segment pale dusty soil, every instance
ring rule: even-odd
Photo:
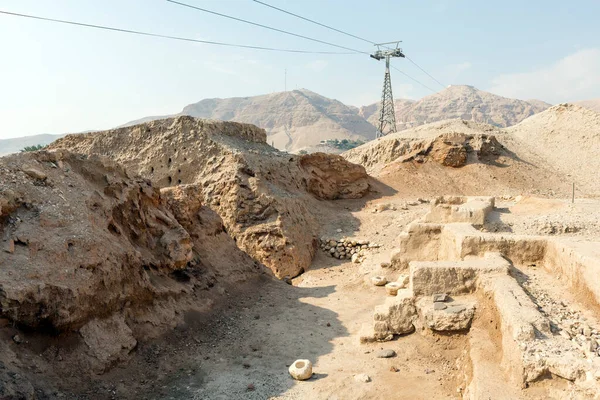
[[[488,216],[485,228],[491,232],[508,232],[516,234],[535,235],[567,236],[573,238],[578,238],[595,241],[600,240],[600,200],[576,198],[573,204],[570,199],[556,199],[524,198],[519,201],[497,201],[495,210]]]
[[[330,234],[367,238],[382,245],[380,249],[371,250],[362,265],[332,258],[319,251],[311,269],[293,282],[293,286],[267,278],[230,290],[209,314],[188,315],[186,323],[164,338],[139,345],[130,363],[119,367],[82,386],[81,391],[64,390],[65,397],[92,398],[189,399],[367,399],[391,398],[400,399],[446,399],[459,398],[457,390],[463,376],[461,361],[457,362],[465,350],[466,337],[460,335],[452,336],[413,334],[385,343],[361,345],[358,341],[358,332],[362,324],[371,322],[374,307],[385,300],[384,289],[366,282],[381,261],[388,260],[395,238],[407,223],[426,212],[428,205],[411,206],[408,210],[372,214],[370,204],[364,205],[364,200],[346,200],[324,205],[321,217]],[[298,358],[307,358],[314,363],[314,377],[306,382],[293,382],[287,371],[289,365]],[[374,353],[383,348],[396,350],[398,356],[388,359],[377,359]],[[353,375],[367,373],[372,381],[368,383],[356,382]],[[254,385],[254,390],[248,390],[248,384]],[[399,372],[389,371],[393,365]],[[385,198],[376,201],[390,201]]]
[[[365,238],[382,245],[380,249],[369,250],[367,258],[361,265],[334,259],[319,251],[310,270],[293,281],[293,286],[265,277],[237,288],[229,288],[210,313],[188,315],[185,323],[166,336],[149,343],[139,343],[131,361],[78,386],[76,373],[64,382],[66,386],[55,398],[211,399],[460,399],[459,387],[464,388],[464,377],[470,367],[465,359],[468,343],[466,335],[436,335],[417,332],[386,343],[358,344],[358,333],[362,324],[371,322],[374,307],[385,300],[384,290],[365,282],[369,277],[384,272],[392,279],[397,276],[378,267],[380,262],[388,260],[397,236],[407,224],[425,213],[430,205],[409,206],[407,210],[372,212],[374,205],[380,203],[402,203],[416,199],[395,197],[388,188],[380,187],[382,197],[375,200],[346,200],[323,204],[319,217],[325,227],[323,235]],[[553,298],[564,301],[568,308],[589,316],[591,325],[598,326],[592,316],[558,280],[538,267],[523,267],[520,271],[529,283]],[[314,378],[304,382],[293,382],[286,369],[298,358],[307,358],[314,363]],[[522,399],[560,398],[561,387],[568,389],[566,382],[553,382],[551,396],[544,381],[524,391]],[[508,207],[516,221],[538,215],[539,207],[526,208],[500,203],[500,207]],[[394,349],[398,356],[388,359],[375,358],[375,352],[381,349]],[[354,375],[363,373],[371,376],[371,383],[355,382]],[[399,372],[391,372],[392,365]]]

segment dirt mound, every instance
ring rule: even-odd
[[[81,135],[70,135],[52,144],[51,148],[66,148],[78,153],[104,155],[122,164],[132,173],[147,177],[158,187],[169,187],[183,184],[192,185],[204,202],[221,216],[230,234],[240,248],[270,268],[279,277],[294,277],[309,267],[315,252],[319,228],[311,210],[319,199],[353,198],[360,197],[368,190],[367,176],[364,168],[352,165],[339,156],[316,154],[308,156],[296,156],[280,152],[266,144],[266,134],[264,130],[248,124],[202,120],[183,116],[110,131]]]
[[[340,156],[321,153],[313,153],[313,154],[301,156],[299,160],[300,165],[307,175],[306,182],[308,191],[320,199],[333,200],[338,199],[359,198],[365,195],[369,189],[369,185],[366,180],[365,169],[360,165],[348,163],[345,159]]]
[[[344,153],[344,157],[350,161],[364,165],[371,172],[376,173],[391,162],[402,162],[415,161],[422,163],[430,159],[436,161],[445,166],[458,167],[464,166],[467,162],[467,155],[473,153],[478,159],[486,156],[499,155],[502,147],[494,135],[503,133],[499,130],[490,126],[475,123],[470,121],[453,120],[436,123],[389,135]]]
[[[439,122],[388,135],[342,154],[349,161],[364,165],[370,173],[375,175],[385,183],[402,193],[412,196],[434,196],[440,193],[450,193],[468,195],[488,195],[493,193],[512,194],[528,193],[551,196],[558,194],[567,195],[569,188],[566,174],[558,172],[548,160],[531,150],[524,148],[520,141],[504,130],[484,124],[461,120],[453,120]]]
[[[566,175],[570,175],[566,182],[577,182],[580,186],[578,190],[589,193],[600,194],[600,177],[598,173],[600,169],[600,114],[580,106],[569,104],[560,104],[530,118],[506,131],[518,139],[520,146],[543,157],[556,169]]]
[[[266,270],[239,249],[226,233],[221,218],[202,203],[194,188],[182,187],[165,189],[161,192],[146,179],[129,177],[125,169],[112,161],[61,151],[26,153],[0,158],[0,329],[9,325],[40,334],[59,335],[73,344],[67,353],[51,356],[52,361],[65,360],[71,366],[100,371],[127,357],[139,340],[154,337],[180,323],[188,309],[204,309],[218,293],[210,288],[219,289],[262,274]],[[12,352],[4,342],[0,347],[0,368]],[[27,389],[26,379],[16,383],[17,391]],[[12,393],[4,388],[0,384],[0,394]],[[72,340],[62,336],[76,332]],[[16,335],[12,340],[18,344],[22,342]],[[45,350],[48,344],[37,344]]]

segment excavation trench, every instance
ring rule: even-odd
[[[391,266],[402,274],[410,274],[410,286],[399,291],[398,296],[375,309],[372,337],[366,332],[360,339],[364,341],[381,340],[392,334],[410,332],[410,321],[416,326],[429,324],[422,311],[413,314],[411,307],[433,301],[435,310],[451,309],[451,305],[436,303],[436,293],[445,293],[458,299],[465,294],[474,294],[477,299],[475,315],[468,334],[468,368],[464,369],[465,389],[463,398],[563,398],[567,395],[586,397],[598,391],[596,376],[600,377],[599,326],[594,314],[598,310],[600,287],[595,277],[600,270],[600,265],[596,243],[571,241],[563,238],[489,233],[478,230],[472,224],[476,221],[481,222],[491,209],[488,201],[446,198],[433,204],[431,212],[420,222],[411,223],[399,238],[400,247],[392,253]],[[444,321],[458,316],[442,315],[443,311],[434,312],[433,320]],[[428,325],[433,331],[445,325]]]

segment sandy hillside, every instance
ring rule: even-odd
[[[553,107],[524,121],[516,126],[507,129],[507,133],[515,137],[520,151],[526,150],[539,155],[558,171],[567,177],[567,182],[575,181],[578,185],[578,191],[583,192],[600,193],[600,114],[577,105],[562,104]]]
[[[561,193],[565,196],[571,188],[564,184],[565,175],[556,172],[552,165],[535,153],[524,148],[507,133],[499,128],[470,121],[453,120],[434,123],[389,135],[347,152],[342,155],[350,161],[364,165],[370,173],[376,176],[382,181],[405,195],[428,196],[443,192],[460,194],[479,195],[495,193],[512,194],[528,193],[551,196]],[[458,158],[452,159],[454,153]]]
[[[278,151],[266,143],[266,131],[250,124],[206,120],[185,116],[180,116],[129,127],[83,135],[69,135],[53,143],[49,149],[68,149],[74,152],[108,157],[119,162],[132,174],[145,177],[158,187],[172,187],[183,184],[192,185],[205,203],[221,216],[228,231],[242,249],[273,270],[277,277],[294,277],[309,268],[315,252],[314,238],[319,236],[319,228],[313,212],[319,201],[346,198],[360,198],[369,191],[368,177],[363,167],[351,164],[339,156],[320,153],[298,156]]]

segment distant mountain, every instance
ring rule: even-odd
[[[380,107],[380,102],[366,106],[360,107],[358,113],[373,125],[377,127],[378,126]],[[415,100],[405,99],[395,99],[394,103],[396,115],[398,120],[398,115],[402,115],[408,111],[416,102]]]
[[[507,98],[496,95],[465,85],[453,85],[439,92],[416,101],[404,100],[395,100],[395,106],[397,126],[398,130],[402,130],[432,122],[456,118],[486,123],[500,127],[505,127],[515,125],[530,116],[549,108],[550,104],[537,100],[531,100],[527,101]],[[372,124],[377,126],[379,105],[375,104],[368,106],[362,107],[360,113]]]
[[[578,105],[593,111],[600,113],[600,98],[596,99],[593,99],[589,100],[579,101],[572,103]]]
[[[65,134],[59,134],[55,135],[51,134],[41,134],[37,135],[16,138],[6,139],[0,139],[0,156],[18,152],[22,149],[27,146],[42,145],[46,145],[61,137],[65,136]]]
[[[185,107],[177,114],[161,116],[151,116],[126,123],[123,127],[179,115],[187,115],[202,118],[250,123],[266,129],[269,143],[280,149],[295,152],[302,150],[315,151],[340,152],[339,148],[323,145],[319,143],[333,140],[368,141],[375,138],[379,109],[378,103],[358,108],[346,105],[337,100],[328,98],[306,89],[246,97],[205,99]],[[547,109],[551,105],[538,100],[525,101],[502,97],[467,86],[451,86],[441,91],[418,100],[399,99],[395,101],[397,128],[401,130],[431,122],[458,118],[478,122],[483,122],[500,127],[512,126],[532,115]],[[46,144],[60,136],[40,135],[32,137],[0,141],[0,154],[15,152],[28,145]]]
[[[208,99],[186,106],[178,115],[189,115],[194,117],[251,123],[265,129],[267,133],[269,143],[280,149],[294,151],[317,146],[322,141],[333,139],[343,139],[367,141],[375,138],[376,128],[358,114],[358,108],[345,105],[339,101],[325,97],[306,89],[249,97],[242,97],[222,99]],[[123,126],[128,126],[164,117],[148,117],[143,119],[130,122]]]

